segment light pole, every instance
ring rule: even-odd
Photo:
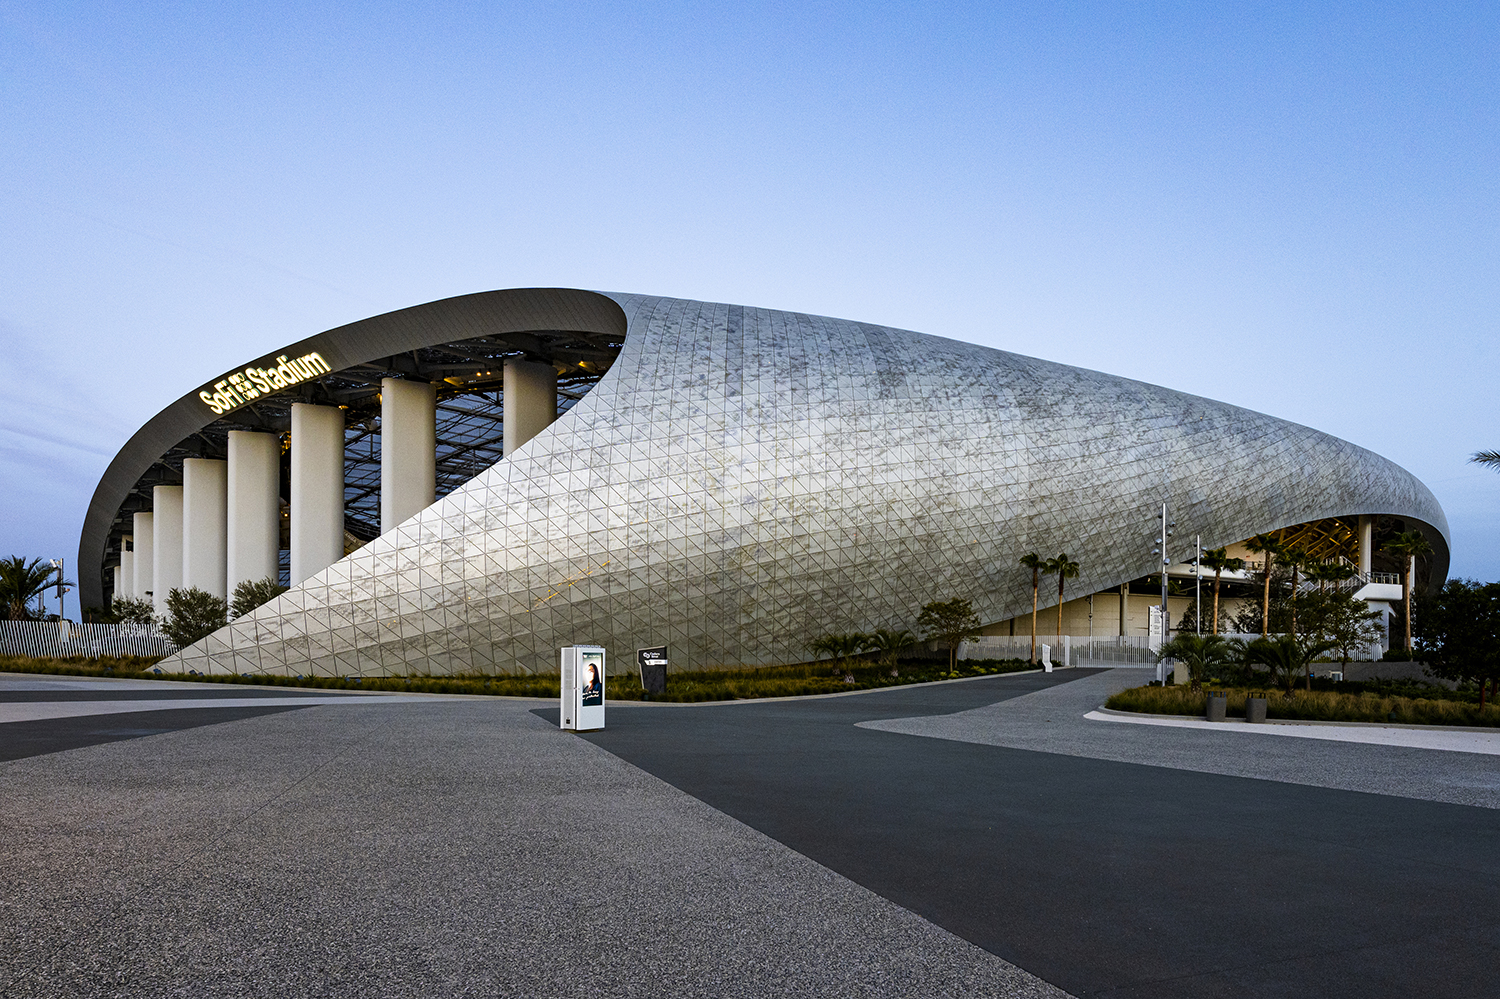
[[[51,559],[50,563],[57,571],[57,594],[59,602],[59,619],[65,619],[64,588],[65,570],[65,559]]]
[[[1196,554],[1194,563],[1195,569],[1195,620],[1197,634],[1200,638],[1202,633],[1201,624],[1201,557],[1202,553],[1201,542],[1201,535],[1195,535]]]
[[[1161,593],[1160,611],[1162,622],[1162,635],[1163,641],[1169,640],[1170,627],[1168,613],[1168,581],[1167,570],[1171,562],[1168,552],[1168,540],[1172,535],[1176,523],[1168,520],[1168,507],[1165,502],[1161,505],[1160,524],[1160,533],[1157,546],[1152,553],[1160,557]]]

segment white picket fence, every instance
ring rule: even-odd
[[[155,627],[124,624],[79,624],[64,620],[60,621],[0,621],[0,655],[36,658],[62,658],[74,656],[98,657],[131,656],[164,656],[176,651],[176,646]]]

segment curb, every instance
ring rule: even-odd
[[[1337,727],[1426,731],[1500,734],[1500,726],[1451,726],[1435,724],[1375,722],[1327,721],[1299,719],[1268,719],[1262,724],[1271,725]],[[1159,714],[1111,709],[1101,706],[1093,710],[1102,715],[1127,719],[1208,721],[1203,716],[1176,714]],[[1210,723],[1216,725],[1250,725],[1242,718],[1229,718],[1222,722]]]

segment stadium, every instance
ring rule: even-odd
[[[992,635],[1027,633],[1033,582],[1019,556],[1067,552],[1079,565],[1062,631],[1128,635],[1144,633],[1163,504],[1175,525],[1167,576],[1196,575],[1193,540],[1242,553],[1245,540],[1270,533],[1353,568],[1353,586],[1374,605],[1400,596],[1381,539],[1419,530],[1434,548],[1426,571],[1441,584],[1450,558],[1447,519],[1430,489],[1393,462],[1335,437],[1253,411],[1144,383],[949,339],[858,322],[736,305],[566,289],[519,289],[466,295],[401,310],[320,333],[197,384],[134,434],[106,469],[85,516],[78,567],[84,606],[104,607],[116,596],[147,597],[160,606],[170,588],[194,586],[224,597],[239,582],[277,576],[290,590],[167,660],[163,668],[207,672],[362,675],[555,672],[559,647],[590,642],[616,651],[616,665],[638,648],[669,646],[674,670],[806,660],[808,641],[825,633],[909,627],[929,600],[969,598]]]

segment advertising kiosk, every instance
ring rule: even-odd
[[[605,728],[605,649],[598,646],[585,645],[561,648],[560,728],[581,731],[601,729]]]

